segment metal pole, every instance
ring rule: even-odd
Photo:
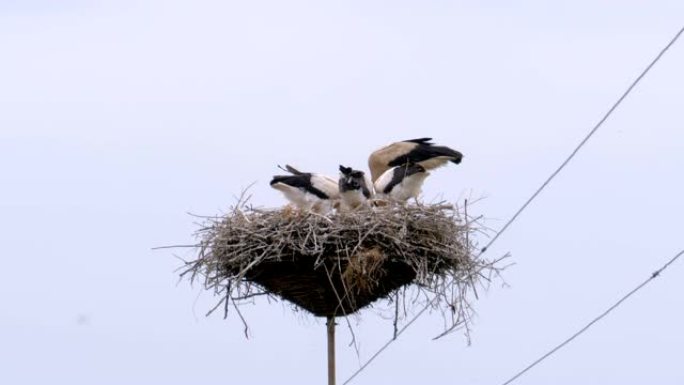
[[[327,336],[328,358],[328,385],[335,385],[336,382],[335,377],[335,320],[333,316],[328,316],[327,321]]]

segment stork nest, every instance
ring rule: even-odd
[[[395,332],[401,301],[405,313],[407,306],[421,302],[440,310],[448,321],[445,326],[448,331],[469,321],[471,310],[466,298],[472,293],[477,296],[476,285],[500,270],[494,261],[487,261],[475,256],[474,232],[481,232],[481,226],[456,206],[449,204],[421,205],[394,205],[326,216],[298,212],[290,209],[270,210],[257,209],[242,202],[237,204],[227,215],[208,218],[197,233],[199,239],[197,260],[187,262],[180,276],[189,276],[194,280],[202,277],[205,287],[220,296],[221,300],[208,314],[222,306],[227,314],[231,303],[240,314],[239,305],[259,295],[281,298],[316,316],[346,316],[385,298],[395,309]],[[411,283],[416,290],[406,290]]]

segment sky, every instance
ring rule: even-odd
[[[268,208],[284,204],[284,199],[267,185],[278,163],[334,175],[340,163],[364,168],[369,152],[393,141],[426,136],[465,153],[463,164],[434,171],[424,185],[424,200],[483,198],[469,210],[487,218],[485,225],[499,229],[569,153],[684,22],[682,1],[467,2],[459,1],[85,1],[4,0],[0,4],[0,238],[3,249],[0,289],[0,382],[10,384],[59,384],[322,383],[326,378],[325,322],[281,304],[262,301],[242,309],[251,329],[246,340],[238,317],[204,316],[217,299],[197,285],[178,280],[179,258],[192,258],[192,250],[151,250],[156,246],[192,243],[196,220],[186,213],[212,215],[226,211],[242,189],[252,183],[253,203]],[[684,247],[681,220],[684,210],[681,170],[684,160],[684,41],[671,49],[571,163],[487,252],[492,259],[510,252],[512,265],[476,302],[471,345],[458,333],[433,342],[443,325],[438,314],[425,314],[351,384],[433,382],[463,384],[500,384],[588,322]],[[683,384],[681,364],[684,342],[684,263],[679,262],[587,333],[518,380],[518,384]],[[361,355],[347,345],[352,336],[344,326],[338,329],[338,382],[342,382],[392,336],[392,324],[371,309],[351,318]]]

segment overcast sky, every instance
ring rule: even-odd
[[[335,175],[339,163],[363,167],[371,150],[396,140],[429,136],[464,153],[463,164],[435,171],[424,186],[425,200],[487,197],[470,210],[487,217],[489,226],[499,228],[575,146],[684,22],[683,1],[465,2],[435,1],[77,1],[3,0],[0,7],[0,242],[3,247],[0,286],[0,382],[10,384],[55,384],[321,383],[325,382],[325,323],[280,303],[261,302],[242,309],[251,327],[251,339],[245,340],[239,318],[203,315],[217,300],[197,286],[177,282],[178,261],[170,250],[150,251],[153,246],[193,242],[194,219],[185,212],[212,215],[228,208],[242,188],[255,181],[253,203],[267,207],[283,205],[283,198],[267,184],[281,163]],[[437,314],[425,315],[352,383],[357,384],[397,383],[499,384],[585,324],[684,247],[682,220],[684,213],[684,41],[674,46],[568,167],[488,252],[491,258],[510,252],[516,265],[504,272],[508,288],[497,282],[478,302],[470,347],[460,333],[432,342],[443,326]],[[682,384],[684,261],[678,262],[644,290],[572,344],[518,380],[519,384]],[[362,355],[357,359],[346,328],[338,328],[338,379],[340,383],[391,336],[393,325],[370,309],[353,320]],[[190,259],[193,253],[180,250],[177,255]]]

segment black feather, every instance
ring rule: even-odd
[[[417,139],[406,140],[403,142],[407,142],[421,144],[425,144],[429,145],[432,143],[428,143],[433,139],[431,138],[421,138]]]
[[[290,172],[294,175],[301,175],[306,174],[296,169],[290,165],[286,164],[286,170]]]
[[[366,199],[370,199],[371,197],[371,193],[369,189],[365,183],[361,186],[362,188],[362,193]]]
[[[311,180],[312,174],[308,173],[300,173],[296,175],[278,175],[274,176],[270,183],[271,187],[272,186],[277,183],[282,183],[292,187],[298,188],[307,192],[321,199],[329,199],[330,197],[326,194],[320,190],[316,188],[311,184]]]
[[[339,168],[340,172],[345,175],[349,176],[352,172],[353,171],[351,167],[346,167],[342,165],[340,165]]]
[[[416,164],[406,164],[405,166],[399,167],[395,167],[393,170],[392,180],[383,188],[383,193],[388,194],[394,189],[394,187],[403,182],[403,180],[407,177],[418,173],[425,172],[425,168],[420,165]]]
[[[446,156],[451,158],[450,161],[457,164],[461,162],[462,157],[461,153],[445,146],[436,146],[429,144],[419,144],[406,154],[400,156],[389,162],[390,167],[405,165],[409,163],[417,163],[434,158],[442,156]]]

